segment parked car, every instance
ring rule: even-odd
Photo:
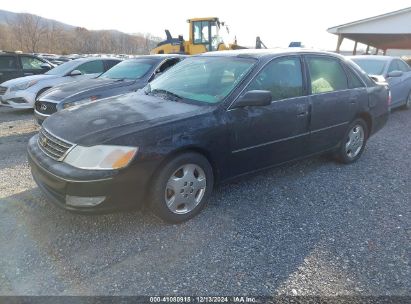
[[[92,101],[134,91],[143,87],[149,82],[185,57],[181,55],[155,55],[141,56],[136,59],[130,59],[122,62],[96,78],[85,80],[78,82],[60,85],[49,90],[38,99],[35,104],[35,115],[39,124],[46,118],[57,111],[73,106]]]
[[[411,69],[409,65],[399,58],[387,56],[366,55],[362,56],[349,57],[367,73],[377,81],[385,81],[388,83],[391,93],[391,108],[403,107],[407,109],[411,109]]]
[[[0,52],[0,83],[11,79],[38,74],[43,74],[55,66],[45,59],[29,54],[18,53],[12,52]]]
[[[60,84],[96,77],[121,61],[116,59],[86,58],[67,62],[56,67],[41,75],[36,75],[23,77],[7,81],[0,85],[0,101],[2,105],[23,109],[33,108],[36,98],[44,92],[54,86]]]
[[[203,208],[215,184],[252,172],[316,154],[333,152],[340,161],[347,164],[355,162],[362,154],[368,138],[384,126],[388,117],[388,89],[372,81],[358,66],[338,55],[330,53],[290,49],[285,51],[263,50],[242,50],[207,53],[187,58],[139,91],[67,109],[49,117],[38,134],[31,138],[28,145],[28,157],[34,179],[51,200],[64,209],[86,213],[111,211],[148,202],[153,212],[166,221],[177,223],[191,218]]]

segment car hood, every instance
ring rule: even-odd
[[[73,97],[77,102],[78,97],[85,95],[94,94],[98,94],[100,91],[132,85],[137,81],[133,80],[118,80],[99,78],[93,78],[91,79],[87,79],[80,81],[63,84],[55,87],[42,96],[43,99],[47,99],[47,101],[53,101],[60,102],[68,100],[72,101]]]
[[[61,76],[55,75],[51,75],[41,74],[39,75],[34,75],[16,78],[11,80],[5,81],[7,82],[2,83],[2,87],[3,86],[9,87],[25,83],[31,81],[38,81],[46,79],[51,79],[56,78]]]
[[[56,113],[44,121],[43,126],[46,130],[56,136],[69,142],[86,146],[96,145],[106,143],[123,135],[136,132],[176,120],[198,115],[213,110],[212,106],[197,105],[167,100],[152,96],[148,96],[140,92],[130,93],[85,104],[67,109]]]

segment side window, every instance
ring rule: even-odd
[[[400,71],[407,72],[411,71],[410,70],[410,67],[405,62],[401,60],[398,60],[398,64]]]
[[[107,60],[105,61],[106,65],[106,70],[112,69],[111,68],[119,63],[119,61],[113,60]]]
[[[331,92],[335,91],[344,90],[348,88],[348,83],[346,73],[341,65],[338,60],[332,58],[326,57],[307,57],[307,61],[310,75],[311,83],[311,88],[312,94]]]
[[[303,95],[303,85],[301,65],[299,58],[291,58],[286,58],[275,60],[267,64],[260,73],[256,76],[247,89],[247,91],[254,90],[266,90],[271,91],[272,95],[273,101],[301,96]],[[229,77],[229,75],[225,75],[225,77]]]
[[[348,81],[349,88],[358,88],[365,87],[365,86],[358,77],[351,69],[347,67],[347,71]]]
[[[21,64],[23,70],[40,70],[42,69],[41,66],[44,62],[34,57],[26,56],[20,56]]]
[[[162,73],[164,72],[180,61],[180,59],[176,58],[172,58],[174,59],[170,59],[163,63],[159,68],[159,72]]]
[[[83,74],[87,74],[102,73],[104,72],[104,68],[103,61],[101,60],[94,60],[96,61],[91,61],[83,64],[79,66],[76,70],[78,70]]]
[[[397,60],[393,60],[390,64],[388,71],[388,73],[392,72],[393,71],[399,71],[400,69],[397,63]]]
[[[0,56],[0,70],[16,70],[17,68],[17,64],[16,57],[14,56]]]

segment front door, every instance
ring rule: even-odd
[[[277,58],[267,64],[246,88],[244,92],[255,90],[269,90],[272,94],[272,103],[267,106],[236,108],[228,111],[229,121],[228,125],[231,136],[231,166],[232,175],[237,175],[297,158],[305,154],[307,145],[309,121],[309,100],[305,93],[303,82],[301,61],[298,56]]]

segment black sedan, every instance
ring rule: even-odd
[[[36,100],[35,107],[35,115],[39,124],[49,116],[57,111],[70,107],[104,98],[131,92],[144,87],[149,82],[186,57],[181,55],[172,54],[170,55],[157,55],[141,56],[135,59],[126,60],[122,62],[96,78],[63,85],[55,87],[42,95]]]
[[[338,160],[347,164],[355,162],[362,154],[368,138],[383,127],[388,118],[388,88],[376,84],[351,61],[335,54],[298,50],[272,51],[241,50],[209,53],[188,58],[149,84],[142,90],[59,112],[45,121],[39,134],[30,139],[28,146],[28,155],[34,179],[53,202],[66,209],[85,213],[98,211],[105,212],[125,207],[148,204],[156,215],[168,222],[181,222],[194,216],[203,208],[215,184],[227,181],[244,174],[320,153],[333,153]]]

